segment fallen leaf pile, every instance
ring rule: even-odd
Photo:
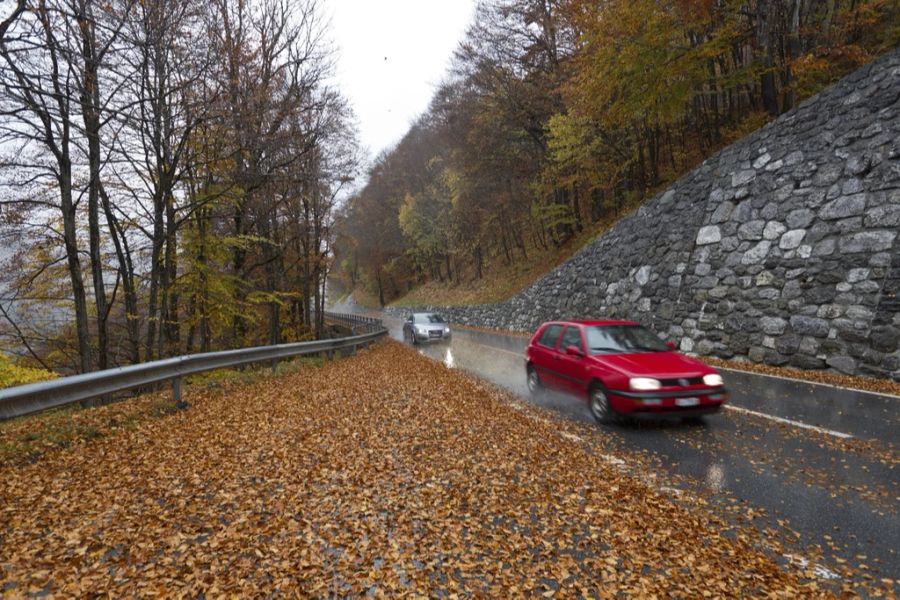
[[[676,502],[652,485],[616,468],[615,460],[602,460],[573,435],[562,435],[554,419],[535,419],[530,410],[514,406],[489,386],[425,358],[396,342],[384,342],[352,357],[282,375],[187,390],[190,409],[147,420],[47,453],[35,463],[0,466],[0,593],[77,595],[255,595],[337,597],[365,595],[547,597],[673,596],[677,597],[828,596],[815,580],[777,561],[753,529],[727,527],[700,503]]]

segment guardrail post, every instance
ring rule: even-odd
[[[183,381],[182,377],[177,377],[172,379],[172,386],[173,400],[179,405],[182,401],[182,393]]]
[[[276,357],[271,360],[271,368],[273,372],[277,371],[279,363],[279,361]]]

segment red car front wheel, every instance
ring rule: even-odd
[[[610,403],[610,399],[605,390],[602,386],[596,384],[591,387],[589,398],[589,409],[594,418],[600,423],[608,423],[615,419],[616,414]]]

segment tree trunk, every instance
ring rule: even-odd
[[[476,277],[479,281],[483,276],[483,259],[482,248],[480,244],[475,247],[474,255],[476,270]]]
[[[234,248],[232,254],[232,274],[238,281],[235,291],[235,299],[238,304],[242,304],[246,298],[246,294],[243,283],[246,254],[245,250],[238,244]],[[240,345],[245,338],[247,327],[245,318],[238,312],[232,317],[232,335],[234,340],[234,344]],[[244,221],[243,214],[243,200],[235,208],[233,219],[234,229],[235,235],[240,236],[245,234],[243,226]]]
[[[760,77],[761,96],[764,109],[772,116],[777,116],[779,112],[777,85],[775,74],[774,50],[775,42],[772,28],[775,17],[771,1],[759,3],[757,30],[760,45],[764,53],[763,64],[763,71]]]
[[[82,275],[82,271],[77,242],[76,210],[72,198],[71,175],[71,166],[67,156],[60,160],[60,171],[58,179],[60,186],[61,203],[63,222],[63,231],[67,262],[72,289],[75,312],[76,331],[79,355],[79,367],[82,374],[92,371],[92,357],[85,288]]]
[[[99,216],[99,192],[101,163],[99,97],[98,67],[95,46],[95,28],[88,1],[80,3],[76,17],[81,37],[82,79],[80,89],[80,101],[88,148],[89,181],[88,188],[89,253],[95,304],[98,339],[97,364],[101,370],[108,367],[109,348],[107,319],[108,311],[103,270]]]
[[[784,85],[785,87],[783,111],[791,110],[795,105],[796,101],[796,89],[793,78],[793,62],[798,58],[800,51],[800,16],[801,0],[793,0],[793,6],[792,10],[790,32],[787,46],[788,54],[784,71]]]
[[[158,189],[154,201],[154,221],[152,237],[150,283],[147,316],[147,331],[145,345],[145,360],[150,361],[155,357],[157,322],[159,318],[159,304],[160,280],[164,270],[162,266],[162,255],[164,239],[163,204],[163,200],[159,197],[161,193]]]
[[[376,277],[378,293],[380,307],[384,309],[385,303],[385,299],[381,271],[379,267],[376,272]]]
[[[180,344],[179,305],[180,297],[179,291],[176,285],[177,279],[177,247],[178,241],[177,236],[178,224],[174,197],[169,195],[166,204],[166,238],[164,267],[166,274],[164,279],[166,286],[163,293],[165,300],[164,328],[165,336],[164,344],[166,356],[171,356],[177,354]]]
[[[207,261],[207,222],[206,209],[200,209],[197,215],[198,243],[198,250],[197,261],[200,266],[199,279],[200,294],[199,305],[199,331],[201,351],[208,352],[211,348],[211,336],[209,318],[210,303],[209,294],[209,285],[207,271],[208,266]]]
[[[100,191],[103,208],[111,238],[113,241],[124,291],[126,329],[129,345],[129,363],[134,364],[140,363],[140,326],[137,297],[133,264],[125,235],[113,213],[110,199],[101,185]]]

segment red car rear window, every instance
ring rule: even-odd
[[[555,348],[563,328],[563,326],[558,324],[551,324],[545,328],[538,340],[538,344],[551,348]]]

